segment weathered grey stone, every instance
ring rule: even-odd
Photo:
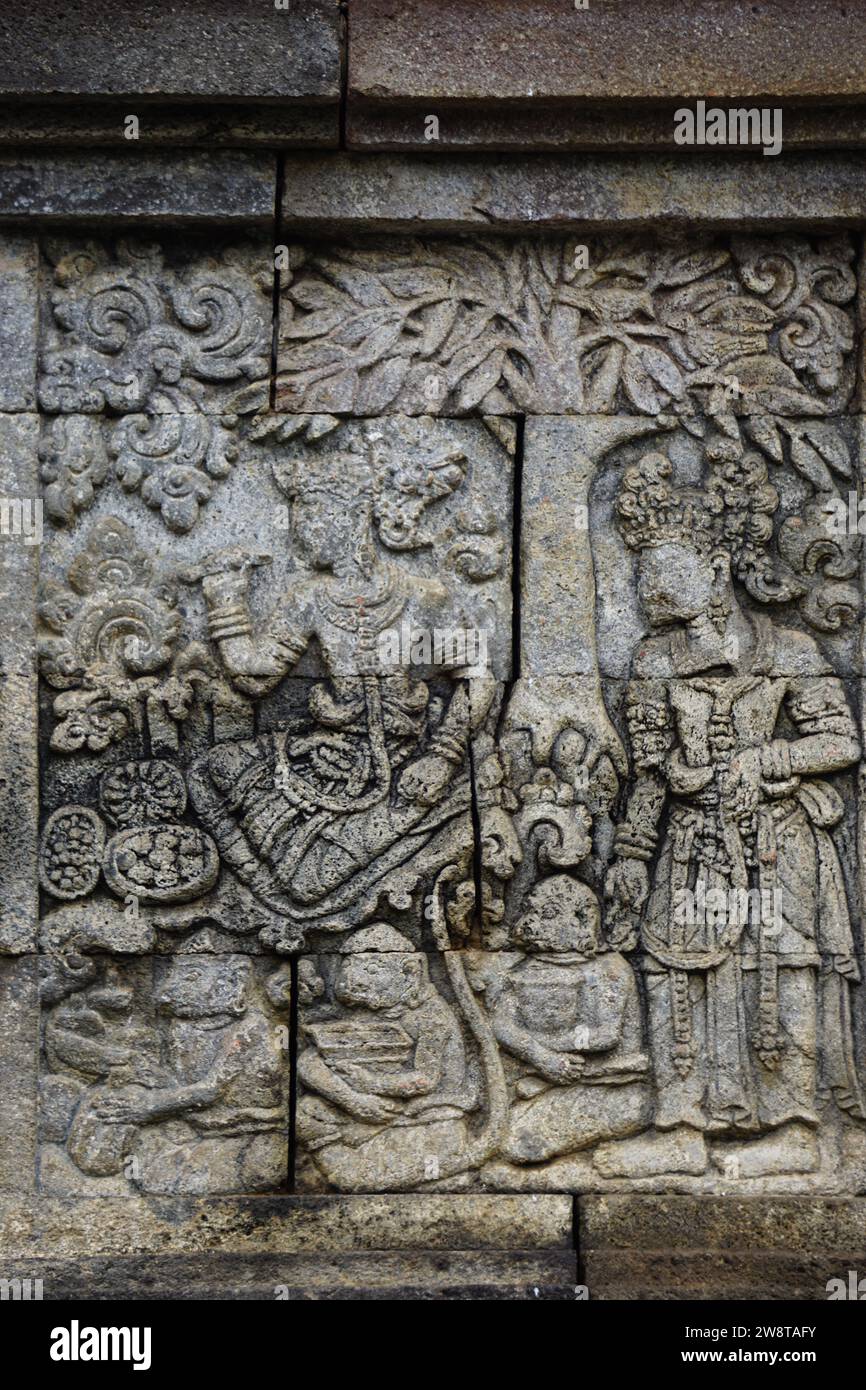
[[[275,171],[274,157],[232,150],[135,154],[101,151],[90,153],[53,153],[0,154],[0,223],[19,226],[68,224],[73,219],[80,228],[104,227],[107,219],[116,225],[144,227],[193,225],[208,222],[211,226],[271,227],[273,219]]]
[[[3,828],[0,857],[3,891],[0,900],[0,952],[20,953],[35,949],[38,911],[38,888],[36,874],[36,829],[38,818],[38,763],[35,614],[39,547],[42,535],[37,476],[37,418],[32,414],[0,415],[0,499],[3,513],[0,528],[0,600],[4,616],[0,646],[1,701],[0,706],[0,822]]]
[[[138,104],[138,148],[195,146],[247,148],[336,148],[339,142],[338,115],[334,106],[287,105],[215,104],[209,100],[201,105]],[[77,150],[89,147],[113,148],[129,152],[129,102],[103,101],[96,105],[0,103],[0,145],[15,148],[46,146]]]
[[[849,1285],[849,1270],[861,1270],[866,1262],[863,1199],[738,1198],[623,1196],[589,1197],[578,1200],[581,1273],[594,1300],[623,1299],[802,1299],[825,1300],[834,1292],[833,1280]]]
[[[148,415],[59,415],[45,426],[42,454],[51,529],[43,564],[40,648],[44,680],[41,881],[47,897],[40,938],[43,949],[64,952],[190,950],[288,951],[360,925],[387,902],[416,946],[422,943],[424,897],[444,870],[471,890],[473,843],[469,749],[472,717],[482,720],[495,688],[492,671],[508,674],[510,650],[508,547],[514,430],[481,422],[405,418],[363,423],[329,417]]]
[[[797,157],[795,178],[788,165],[776,159],[712,154],[696,159],[655,155],[542,155],[433,159],[422,155],[346,154],[327,159],[292,153],[285,160],[282,231],[291,235],[415,234],[419,232],[572,231],[585,235],[608,231],[648,232],[744,230],[765,233],[772,230],[831,231],[862,226],[862,193],[866,154],[834,152]]]
[[[357,98],[350,100],[347,111],[346,146],[349,150],[408,152],[483,154],[545,152],[672,153],[689,160],[704,152],[677,143],[675,137],[681,128],[682,101],[646,106],[627,101],[594,106],[578,104],[464,102],[425,100],[411,105],[392,100],[372,102]],[[786,101],[783,109],[782,134],[784,151],[857,150],[866,146],[866,114],[860,106],[793,107]],[[20,117],[0,115],[0,140],[20,128],[23,139],[48,139],[64,124],[56,120],[19,126]],[[753,144],[727,145],[728,153],[749,159],[756,152]],[[435,114],[438,123],[434,136],[429,117]],[[299,146],[317,142],[298,139],[292,142]],[[111,138],[117,137],[117,122],[110,127]],[[249,131],[253,140],[260,128],[258,124]],[[82,127],[85,140],[93,124]],[[716,99],[705,101],[708,108],[716,107]]]
[[[572,1199],[559,1195],[530,1196],[499,1194],[366,1194],[362,1196],[290,1196],[283,1194],[235,1197],[144,1197],[140,1196],[56,1197],[43,1193],[30,1197],[17,1193],[0,1195],[0,1242],[6,1256],[74,1259],[85,1249],[94,1256],[206,1253],[339,1256],[354,1251],[570,1251],[573,1243]]]
[[[572,237],[500,238],[297,244],[286,247],[287,268],[281,310],[276,405],[288,411],[391,412],[506,415],[516,413],[586,414],[624,412],[660,417],[826,414],[846,409],[854,385],[853,306],[856,290],[853,243],[846,238],[793,238],[719,237],[665,241],[596,238],[583,245]],[[806,342],[802,324],[815,322]]]
[[[554,12],[533,0],[508,0],[480,11],[466,0],[442,0],[433,7],[420,0],[357,0],[351,11],[349,97],[374,103],[486,101],[502,105],[530,106],[538,102],[695,97],[765,98],[770,94],[786,101],[866,94],[863,76],[854,56],[866,43],[866,21],[858,9],[824,0],[808,5],[772,0],[760,6],[740,6],[723,12],[710,0],[697,0],[684,11],[678,6],[659,7],[648,0],[614,0],[602,6],[563,6]]]
[[[650,1100],[636,983],[627,962],[614,952],[598,956],[600,916],[590,889],[562,876],[545,882],[556,896],[530,900],[514,939],[519,950],[492,952],[446,950],[431,954],[400,952],[393,929],[383,923],[360,930],[345,942],[341,954],[304,957],[299,972],[297,1180],[302,1190],[459,1190],[473,1184],[501,1190],[523,1185],[527,1165],[536,1184],[543,1188],[546,1161],[640,1131],[649,1120]],[[557,919],[540,927],[553,905]],[[602,999],[618,1021],[605,1018]]]
[[[22,98],[115,96],[168,99],[265,99],[286,102],[319,101],[336,105],[339,92],[339,11],[326,0],[306,0],[303,6],[280,7],[228,0],[213,0],[204,11],[183,4],[167,8],[154,0],[98,4],[48,2],[36,8],[9,0],[0,23],[0,95]]]
[[[405,155],[289,154],[278,179],[280,147],[337,142],[339,6],[216,13],[200,23],[245,45],[279,34],[246,82],[225,50],[193,49],[184,6],[139,42],[149,5],[103,44],[104,74],[90,60],[104,21],[73,6],[63,32],[34,47],[28,103],[0,103],[1,320],[0,493],[6,606],[1,794],[4,824],[0,1054],[0,1235],[5,1277],[45,1275],[47,1297],[568,1298],[579,1296],[569,1194],[598,1199],[581,1250],[591,1296],[817,1295],[864,1258],[856,1210],[828,1206],[866,1188],[862,907],[865,895],[861,532],[863,120],[854,17],[827,17],[839,51],[803,50],[803,13],[775,24],[760,91],[738,67],[768,22],[750,11],[725,72],[702,4],[687,18],[615,5],[553,17],[517,0],[470,18],[466,6],[396,8],[360,3],[340,116],[344,146],[405,148]],[[781,105],[797,160],[670,148],[675,103],[707,95]],[[11,503],[36,499],[39,468],[44,536]],[[125,142],[130,105],[144,146]],[[45,17],[22,19],[19,45]]]
[[[67,1262],[33,1259],[3,1262],[8,1279],[42,1279],[44,1300],[215,1300],[306,1301],[571,1301],[586,1294],[576,1286],[576,1260],[573,1252],[401,1250],[397,1252],[342,1252],[338,1255],[278,1256],[260,1253],[244,1255],[189,1255],[95,1258]]]
[[[565,876],[575,874],[573,910],[592,925],[598,912],[587,884],[600,891],[603,869],[611,848],[613,804],[627,779],[628,763],[620,715],[621,690],[615,682],[599,683],[598,676],[526,676],[500,692],[473,739],[473,761],[478,823],[478,850],[482,895],[479,913],[480,936],[472,943],[493,950],[523,949],[521,920],[536,886],[549,875],[554,878],[550,916],[570,916],[565,899],[573,892]]]
[[[168,961],[75,956],[43,957],[43,1051],[40,1081],[39,1188],[47,1193],[115,1196],[134,1193],[196,1196],[209,1193],[273,1191],[288,1177],[289,971],[287,964],[231,955],[175,955]]]
[[[354,932],[343,944],[341,954],[304,957],[299,973],[298,1097],[296,1127],[299,1150],[296,1175],[301,1190],[386,1191],[457,1187],[495,1151],[504,1102],[501,1069],[486,1021],[475,1003],[462,954],[448,950],[432,955],[402,950],[400,934],[384,922]],[[487,1064],[483,1084],[465,1044],[474,1036]]]
[[[35,956],[23,956],[16,959],[0,958],[0,1087],[2,1091],[0,1110],[0,1193],[16,1193],[15,1202],[34,1189],[36,1171],[37,1099],[39,1032],[39,962]]]
[[[38,306],[38,258],[36,241],[34,237],[3,235],[0,239],[0,352],[4,365],[3,379],[0,383],[0,408],[3,412],[32,411],[36,405],[36,353]]]

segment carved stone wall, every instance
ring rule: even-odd
[[[845,203],[849,167],[831,158],[821,195],[813,163],[747,172],[761,190],[739,215],[680,211],[654,154],[626,209],[629,165],[524,153],[481,193],[477,165],[403,154],[286,156],[215,151],[142,154],[101,213],[75,159],[41,152],[22,206],[25,156],[4,153],[10,192],[0,232],[0,570],[3,595],[0,964],[0,1190],[48,1223],[62,1198],[90,1255],[112,1254],[108,1234],[90,1243],[92,1198],[134,1225],[150,1197],[203,1200],[224,1215],[251,1196],[346,1194],[491,1197],[550,1194],[553,1226],[578,1196],[596,1269],[610,1257],[592,1196],[701,1200],[848,1200],[866,1189],[866,997],[863,986],[862,210]],[[322,140],[329,89],[316,68],[297,96],[297,145]],[[410,119],[402,103],[375,113],[367,95],[356,107],[360,146]],[[553,1291],[570,1282],[559,1265],[542,1281]],[[719,162],[721,207],[735,172]]]

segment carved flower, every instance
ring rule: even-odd
[[[52,421],[46,437],[40,443],[38,452],[41,462],[40,477],[47,486],[44,491],[44,504],[49,517],[57,524],[69,523],[78,512],[91,506],[97,488],[106,480],[109,464],[99,422],[87,416],[58,417]]]
[[[58,752],[76,752],[83,748],[100,753],[112,743],[119,742],[128,732],[129,724],[126,714],[104,689],[69,691],[56,697],[53,708],[57,721],[50,740],[51,749]]]
[[[194,525],[198,516],[200,505],[207,501],[212,493],[212,484],[199,470],[175,465],[152,474],[144,482],[141,489],[143,499],[152,509],[159,510],[168,528],[178,532],[188,532]]]

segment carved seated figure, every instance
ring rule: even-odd
[[[332,931],[356,925],[398,875],[410,890],[420,879],[471,853],[468,739],[489,708],[495,688],[492,677],[450,656],[432,671],[453,684],[443,703],[425,681],[381,658],[380,639],[404,624],[421,632],[466,626],[457,595],[443,581],[416,577],[388,556],[429,544],[418,531],[422,511],[463,482],[462,457],[373,467],[356,452],[276,465],[276,479],[291,501],[292,535],[299,565],[264,627],[253,626],[247,585],[257,559],[235,549],[217,552],[198,567],[209,616],[209,631],[234,689],[255,701],[275,690],[315,642],[329,677],[311,688],[306,726],[301,733],[281,727],[255,738],[222,742],[196,763],[189,775],[190,794],[197,813],[217,841],[223,862],[281,921],[269,944],[293,950],[313,924]]]
[[[540,881],[529,895],[526,906],[514,929],[515,940],[527,953],[486,987],[494,1035],[513,1063],[509,1068],[513,1100],[507,1132],[500,1149],[504,1157],[516,1164],[538,1163],[591,1146],[598,1141],[635,1133],[647,1125],[650,1105],[647,1082],[648,1060],[643,1048],[639,997],[631,966],[619,952],[603,952],[598,902],[588,886],[566,875],[557,875]]]
[[[251,961],[235,956],[189,956],[172,960],[156,999],[157,1010],[169,1018],[165,1050],[169,1083],[153,1087],[134,1085],[103,1091],[94,1108],[101,1122],[131,1127],[127,1151],[135,1161],[131,1168],[133,1181],[145,1192],[196,1193],[270,1189],[286,1181],[288,1113],[285,1095],[288,1065],[275,1028],[253,999]]]
[[[411,951],[408,941],[391,926],[376,924],[355,932],[342,947],[347,958],[339,963],[331,991],[334,1002],[302,1012],[298,1078],[303,1091],[297,1113],[297,1136],[315,1165],[334,1186],[344,1189],[390,1190],[413,1187],[460,1171],[469,1165],[465,1114],[478,1107],[477,1089],[468,1077],[464,1044],[459,1018],[430,980],[425,954]],[[326,993],[323,980],[306,981],[307,998]]]

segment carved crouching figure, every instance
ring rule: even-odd
[[[643,1048],[639,998],[632,968],[620,953],[602,951],[599,905],[589,887],[566,875],[557,875],[536,884],[514,929],[514,938],[527,954],[486,987],[495,1037],[512,1060],[512,1085],[515,1098],[501,1152],[513,1164],[538,1163],[585,1148],[599,1141],[633,1134],[645,1126],[649,1117],[648,1060]]]
[[[267,1190],[284,1183],[287,1170],[287,1107],[284,1092],[288,1065],[275,1028],[251,1000],[251,961],[234,956],[208,958],[192,957],[172,960],[157,996],[157,1009],[170,1020],[164,1044],[167,1084],[148,1087],[135,1084],[102,1092],[92,1107],[102,1124],[126,1126],[126,1152],[135,1160],[129,1170],[136,1185],[146,1192],[185,1193]]]
[[[462,1031],[457,1015],[430,981],[425,954],[409,951],[409,943],[394,929],[379,923],[356,932],[342,947],[347,956],[338,966],[332,989],[335,1005],[311,1010],[303,1024],[297,1077],[305,1092],[298,1104],[297,1134],[308,1155],[332,1185],[341,1189],[390,1190],[415,1187],[463,1171],[472,1159],[465,1116],[478,1107],[478,1089],[469,1076]],[[324,994],[324,982],[316,978],[306,980],[307,994]]]

